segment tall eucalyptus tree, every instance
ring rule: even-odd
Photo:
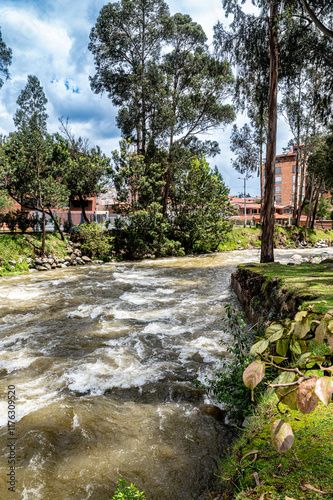
[[[269,89],[267,113],[266,175],[263,208],[261,258],[261,262],[269,262],[274,260],[273,240],[274,226],[274,188],[277,124],[277,105],[278,77],[286,73],[295,75],[295,66],[293,58],[295,48],[298,56],[302,52],[304,65],[309,57],[304,42],[308,31],[313,29],[313,19],[308,17],[300,0],[296,2],[292,0],[253,0],[253,4],[259,8],[259,16],[246,14],[240,6],[246,2],[235,0],[221,0],[227,16],[232,13],[234,17],[231,26],[231,31],[222,33],[221,39],[223,44],[233,42],[233,45],[241,42],[243,48],[236,60],[237,67],[243,69],[249,67],[249,61],[256,60],[257,55],[253,48],[257,44],[261,46],[261,42],[264,25],[268,26],[266,33],[266,43],[269,65],[264,71],[269,77]],[[314,7],[320,8],[320,14],[331,24],[333,0],[316,2],[312,0],[306,3],[314,11]],[[297,38],[294,36],[296,24],[302,36]],[[249,31],[253,40],[251,45],[247,41]],[[319,51],[314,56],[324,57]],[[248,77],[253,78],[251,72]],[[279,61],[279,50],[281,56]]]

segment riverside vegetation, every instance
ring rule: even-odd
[[[69,241],[73,245],[79,246],[83,254],[94,260],[107,261],[128,258],[152,258],[160,255],[158,248],[156,253],[152,242],[149,249],[144,246],[136,247],[129,253],[119,251],[120,240],[126,241],[129,246],[130,239],[134,245],[134,231],[132,226],[117,230],[108,230],[102,225],[97,223],[85,224],[80,225],[78,230],[69,232],[64,240],[55,233],[46,233],[45,251],[46,255],[52,255],[58,259],[65,259],[68,255]],[[36,258],[42,255],[42,237],[40,233],[29,232],[25,233],[4,233],[0,235],[0,276],[13,273],[28,272],[30,263]],[[307,248],[323,244],[331,246],[333,242],[333,231],[313,230],[308,230],[306,243],[302,240],[303,232],[301,228],[286,228],[278,227],[275,231],[275,246],[282,248]],[[217,251],[228,251],[260,247],[260,241],[261,229],[256,227],[248,228],[233,227],[230,231],[224,232],[223,241],[213,247]],[[200,249],[198,245],[195,253],[204,253],[210,250],[203,245]],[[273,264],[273,273],[279,269],[277,264]],[[139,229],[143,227],[138,224],[137,236],[139,236]]]
[[[248,284],[259,277],[261,296],[269,294],[272,300],[272,279],[276,290],[274,303],[280,295],[280,301],[297,299],[302,304],[294,317],[288,317],[288,307],[281,315],[281,308],[271,308],[277,322],[273,322],[267,327],[261,329],[261,333],[245,356],[242,350],[233,349],[235,356],[228,373],[217,373],[216,379],[210,382],[208,389],[213,390],[221,401],[228,401],[229,388],[225,381],[232,385],[234,394],[241,393],[244,389],[243,381],[248,390],[246,406],[238,405],[238,415],[246,419],[245,428],[234,445],[227,462],[221,464],[222,493],[219,498],[240,500],[245,498],[267,500],[314,499],[333,494],[333,483],[331,475],[333,446],[330,438],[333,424],[332,404],[333,382],[333,320],[332,297],[329,291],[332,281],[332,271],[330,259],[318,264],[306,263],[294,266],[275,264],[241,266],[236,276],[240,275],[245,288],[244,273],[248,275]],[[233,318],[228,312],[229,320],[233,323],[236,334],[236,341],[243,336],[242,329],[245,325],[238,314]],[[258,313],[263,307],[267,307],[267,301],[258,299],[258,289],[251,287],[252,305]],[[253,402],[253,390],[259,388],[259,393]]]

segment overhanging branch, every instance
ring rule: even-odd
[[[333,31],[327,28],[317,17],[314,12],[310,7],[306,0],[301,0],[304,8],[310,17],[311,19],[320,30],[327,36],[331,38],[333,38]]]

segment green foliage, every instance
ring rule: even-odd
[[[6,233],[0,235],[0,276],[5,276],[15,273],[28,272],[27,258],[33,258],[41,254],[42,236],[40,233],[28,233],[24,234],[20,233],[14,233],[12,234]],[[67,255],[66,248],[66,242],[60,240],[59,237],[51,233],[47,233],[45,247],[47,254],[55,255],[59,258],[63,258]],[[15,267],[12,266],[7,262],[14,259],[17,263]]]
[[[1,31],[0,32],[0,73],[3,77],[0,77],[0,89],[3,85],[4,83],[4,77],[6,80],[10,78],[8,68],[12,61],[12,50],[6,46],[5,42],[3,41]]]
[[[278,396],[278,411],[281,402],[293,410],[298,409],[303,415],[313,412],[320,401],[325,404],[329,404],[332,398],[333,390],[333,369],[331,365],[333,358],[333,309],[324,314],[316,311],[314,306],[309,306],[300,310],[292,320],[287,319],[283,324],[272,323],[265,331],[265,337],[256,342],[252,347],[250,353],[255,359],[244,371],[243,380],[246,387],[253,391],[264,378],[266,367],[274,368],[277,372],[277,377],[268,385]],[[272,444],[279,453],[287,451],[293,444],[294,438],[291,426],[283,418],[273,423],[271,430]],[[313,338],[318,345],[326,344],[326,354],[319,355],[311,347]],[[326,371],[330,376],[324,376],[318,372],[312,372],[316,369]]]
[[[46,132],[47,126],[46,121],[48,117],[46,110],[47,99],[37,77],[32,75],[28,75],[28,80],[26,86],[21,92],[17,100],[18,108],[14,116],[14,123],[18,130],[23,131],[30,131],[37,130]]]
[[[254,404],[250,396],[243,383],[242,377],[245,368],[248,362],[248,351],[249,343],[251,338],[248,333],[243,313],[238,311],[228,304],[226,306],[226,315],[223,321],[227,330],[231,331],[232,337],[232,344],[228,343],[222,340],[220,342],[231,355],[231,361],[226,357],[221,357],[221,368],[215,370],[213,379],[207,379],[205,385],[201,385],[198,381],[196,384],[215,396],[217,401],[225,403],[230,407],[232,416],[237,419],[243,419],[250,411]]]
[[[71,239],[76,242],[77,241],[81,243],[81,249],[92,258],[97,257],[104,260],[109,260],[113,249],[112,238],[109,233],[104,227],[103,225],[96,222],[86,223],[76,227],[76,230],[73,230],[71,234]]]
[[[259,172],[259,149],[252,132],[248,124],[245,124],[239,131],[236,124],[233,127],[231,137],[231,151],[237,154],[237,159],[231,161],[234,169],[241,174],[246,174],[248,177],[251,172]]]
[[[117,489],[111,500],[138,500],[136,499],[146,500],[146,496],[145,496],[144,492],[140,492],[132,482],[129,486],[126,481],[122,479],[120,479],[117,486]]]
[[[7,211],[11,209],[13,204],[13,200],[9,197],[7,191],[5,190],[0,190],[0,212],[5,211]]]
[[[174,190],[172,194],[171,221],[174,239],[179,240],[187,253],[191,252],[202,253],[216,250],[225,237],[226,233],[232,228],[232,222],[228,219],[233,213],[233,208],[228,200],[228,191],[216,167],[213,172],[204,158],[193,157],[189,164],[179,165],[175,175]]]
[[[114,168],[112,174],[118,197],[118,212],[127,214],[125,218],[116,221],[115,242],[116,253],[127,258],[140,258],[147,256],[183,255],[190,252],[207,252],[216,250],[232,226],[228,217],[234,212],[228,200],[228,191],[216,168],[213,172],[204,158],[193,157],[187,152],[179,157],[174,175],[173,187],[169,194],[169,211],[164,213],[162,203],[162,193],[165,186],[166,158],[162,151],[157,162],[153,162],[141,155],[130,153],[130,141],[121,141],[120,152],[114,151],[113,156]]]
[[[183,146],[185,140],[219,125],[229,123],[234,119],[234,112],[230,104],[223,104],[228,95],[232,77],[229,65],[210,54],[206,42],[207,38],[201,26],[194,22],[189,15],[177,14],[171,17],[167,4],[162,0],[150,0],[131,2],[122,0],[103,6],[95,25],[91,32],[89,48],[92,52],[95,60],[96,74],[91,79],[91,86],[94,92],[99,93],[106,92],[116,106],[120,108],[117,118],[117,123],[121,130],[123,137],[130,139],[135,143],[137,153],[145,155],[162,148],[165,152],[170,153],[175,142]]]

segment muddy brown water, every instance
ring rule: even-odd
[[[238,251],[199,257],[174,258],[123,264],[73,268],[0,279],[0,380],[1,384],[0,421],[0,498],[31,500],[106,500],[111,498],[120,477],[133,482],[146,493],[148,500],[183,500],[204,498],[218,460],[230,443],[231,431],[224,423],[200,411],[201,405],[213,402],[192,384],[194,379],[204,380],[226,352],[219,342],[221,338],[231,341],[230,333],[221,329],[225,303],[237,303],[230,289],[230,275],[237,263],[259,260],[258,250],[244,252]],[[15,493],[8,491],[8,463],[9,443],[7,391],[9,386],[15,386]],[[291,256],[290,252],[280,252],[282,259]]]

